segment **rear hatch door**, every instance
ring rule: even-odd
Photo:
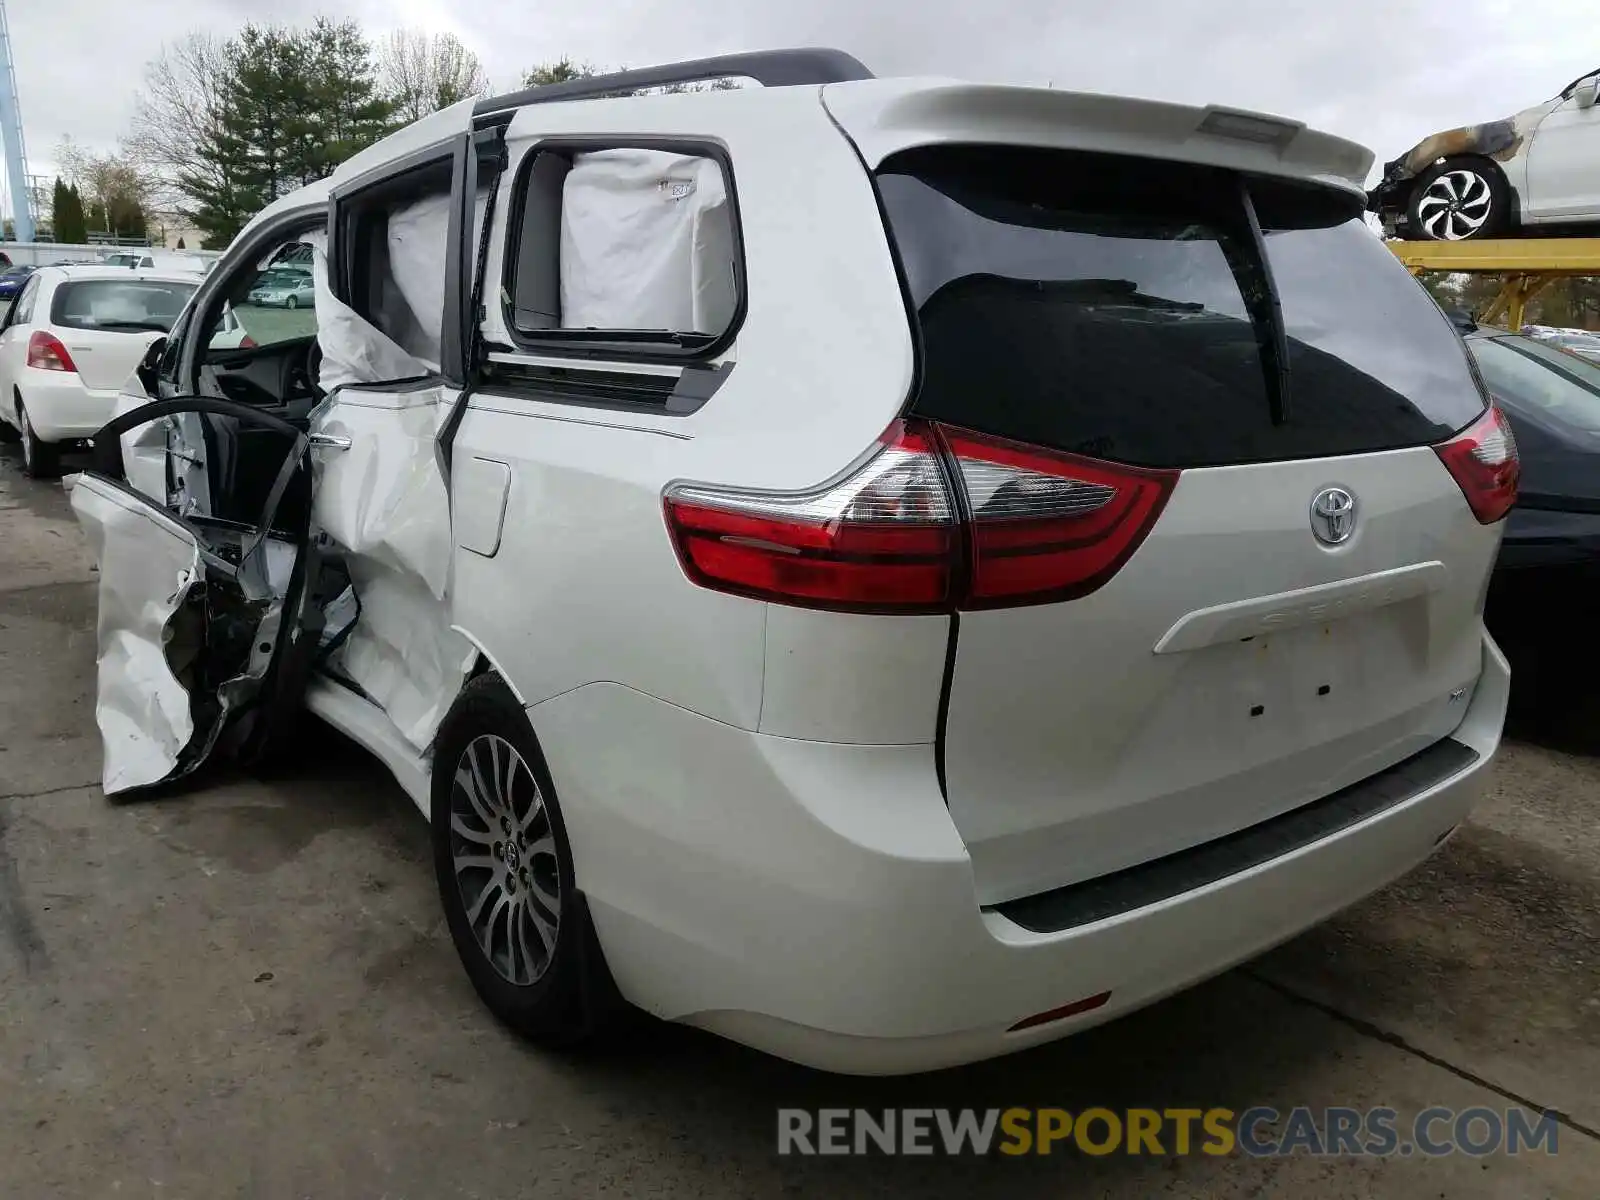
[[[910,411],[940,424],[959,455],[963,429],[1009,440],[1011,450],[959,460],[975,528],[978,604],[960,615],[942,735],[949,808],[972,854],[981,900],[996,903],[1126,869],[1262,822],[1384,769],[1446,736],[1460,721],[1481,666],[1481,596],[1498,544],[1500,526],[1482,524],[1433,446],[1492,416],[1455,330],[1359,218],[1359,197],[1205,166],[1069,151],[965,146],[906,150],[881,165],[877,179],[922,335],[921,381]],[[1169,489],[1158,517],[1110,552],[1090,585],[1020,603],[983,595],[985,525],[1027,512],[1027,489],[986,487],[1016,465],[1071,477],[1073,457],[1085,465],[1071,502],[1110,513],[1152,480]]]

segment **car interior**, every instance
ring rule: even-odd
[[[234,272],[196,317],[208,333],[192,392],[197,395],[232,402],[275,418],[274,424],[247,424],[221,412],[197,413],[185,422],[189,429],[199,428],[204,438],[213,515],[227,520],[250,520],[262,511],[290,442],[283,425],[303,430],[310,412],[323,396],[316,383],[320,358],[314,310],[272,311],[249,306],[247,297],[263,277],[273,272],[282,256],[299,252],[304,243],[292,238],[265,256],[265,260]],[[232,312],[256,344],[231,348],[208,345]],[[279,516],[289,529],[303,525],[309,493],[286,495]]]

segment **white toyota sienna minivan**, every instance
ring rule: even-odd
[[[325,182],[278,199],[247,227],[137,374],[70,495],[100,559],[99,694],[108,794],[160,786],[222,755],[265,769],[296,754],[296,714],[308,709],[378,755],[431,822],[442,905],[465,968],[490,1010],[520,1030],[554,1041],[595,1034],[620,1002],[815,1066],[858,1073],[923,1070],[1014,1051],[1103,1022],[1255,955],[1381,887],[1433,852],[1466,817],[1501,734],[1509,670],[1482,623],[1483,594],[1518,478],[1516,447],[1449,322],[1362,221],[1367,151],[1293,122],[1241,111],[938,80],[879,80],[838,52],[784,50],[548,86],[442,110],[354,157]],[[287,258],[312,263],[315,305],[267,314],[247,302],[257,279]],[[750,86],[663,95],[662,86],[728,77]],[[230,312],[251,344],[211,344]]]

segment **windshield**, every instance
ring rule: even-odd
[[[879,187],[921,326],[924,371],[913,411],[930,418],[1095,457],[1151,467],[1190,467],[1362,453],[1441,441],[1479,416],[1484,404],[1457,335],[1439,310],[1376,236],[1324,193],[1250,181],[1287,337],[1287,371],[1279,374],[1271,330],[1270,298],[1236,177],[1209,169],[1125,157],[1040,150],[964,147],[914,150],[890,159],[878,172]],[[1283,412],[1276,412],[1268,380],[1285,378]]]
[[[1510,405],[1543,413],[1571,427],[1591,433],[1600,433],[1600,366],[1526,338],[1510,335],[1490,338],[1470,338],[1467,343],[1490,390]]]
[[[158,331],[167,333],[185,304],[196,289],[196,284],[127,279],[69,281],[57,289],[52,305],[51,320],[57,326],[89,330]]]

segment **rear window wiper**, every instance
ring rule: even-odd
[[[1288,338],[1279,294],[1273,275],[1264,236],[1247,179],[1241,176],[1239,183],[1240,199],[1254,257],[1249,267],[1261,284],[1261,293],[1251,296],[1255,289],[1245,288],[1245,300],[1255,319],[1266,324],[1258,334],[1261,350],[1271,422],[1275,426],[1283,425],[1287,418],[1290,384]]]

